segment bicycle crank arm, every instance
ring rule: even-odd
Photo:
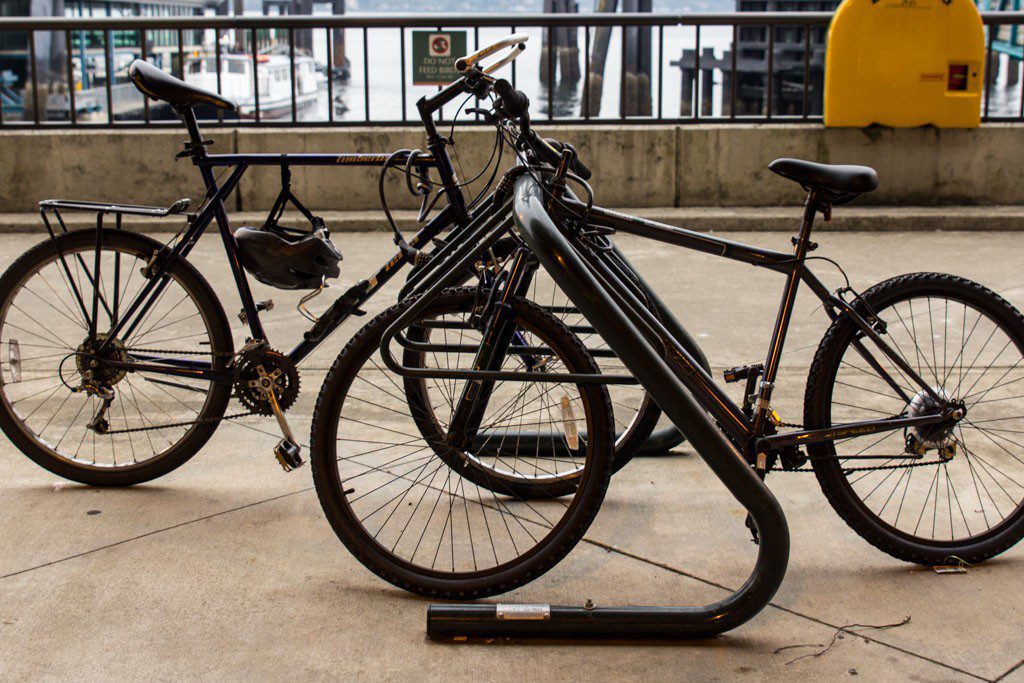
[[[274,455],[286,473],[304,465],[301,455],[301,448],[297,443],[289,424],[279,404],[272,388],[266,388],[264,391],[279,426],[284,436],[274,448]]]

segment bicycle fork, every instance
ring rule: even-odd
[[[538,265],[530,257],[528,250],[521,247],[516,252],[512,267],[503,289],[497,290],[501,283],[501,277],[494,280],[494,290],[484,312],[486,319],[483,338],[474,358],[473,370],[498,371],[504,364],[509,346],[513,339],[521,336],[511,320],[511,300],[527,290]],[[495,384],[494,380],[468,380],[453,411],[447,441],[452,447],[462,449],[469,445],[477,435]],[[525,358],[528,370],[532,370],[529,358]]]

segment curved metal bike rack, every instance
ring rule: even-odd
[[[488,206],[493,210],[483,213],[490,218],[474,231],[468,228],[469,236],[450,241],[435,253],[423,268],[413,274],[401,291],[399,298],[422,295],[421,305],[404,317],[403,321],[408,322],[444,287],[458,285],[458,279],[453,275],[460,270],[467,271],[472,262],[497,243],[508,239],[502,229],[494,230],[499,216],[509,217],[511,209],[503,199],[494,202],[495,206]],[[633,266],[616,245],[610,244],[610,250],[622,270],[629,272],[631,280],[657,313],[658,318],[704,369],[711,371],[706,357],[699,345]],[[653,431],[637,454],[647,456],[664,454],[684,441],[684,436],[672,424]],[[551,433],[521,434],[517,445],[525,447],[561,448],[561,440]],[[394,325],[385,338],[388,343],[393,336],[403,348],[430,351],[441,350],[446,351],[457,350],[409,341],[399,332],[402,322]],[[417,371],[401,367],[388,351],[383,356],[387,365],[402,376],[416,375]],[[485,448],[494,449],[497,442],[486,432],[481,432],[476,439]],[[421,376],[434,376],[428,372],[418,371]],[[473,353],[475,347],[463,349]],[[606,351],[606,355],[613,356],[614,352]],[[476,246],[467,249],[468,243]],[[438,286],[443,277],[443,286]]]
[[[668,415],[734,497],[748,510],[761,538],[755,567],[743,586],[723,600],[700,607],[582,607],[537,605],[451,604],[430,605],[426,629],[431,638],[476,637],[561,638],[704,638],[727,631],[749,620],[768,604],[783,580],[789,557],[789,536],[787,522],[777,500],[684,387],[670,353],[683,344],[672,336],[655,316],[635,306],[625,306],[601,283],[602,275],[575,248],[547,214],[543,190],[533,177],[523,176],[516,181],[514,212],[519,231],[547,271]]]

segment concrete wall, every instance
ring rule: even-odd
[[[775,205],[793,202],[792,189],[766,168],[766,164],[776,157],[788,156],[830,163],[868,164],[879,171],[880,187],[857,203],[930,206],[937,204],[1024,204],[1024,126],[1017,124],[989,124],[977,129],[913,128],[826,129],[818,126],[773,125],[733,127],[680,127],[677,142],[680,158],[677,175],[680,190],[679,205]]]
[[[541,126],[544,134],[573,142],[595,173],[594,187],[599,204],[618,207],[733,206],[791,205],[800,200],[798,188],[768,172],[765,165],[775,157],[791,156],[836,163],[862,163],[874,166],[881,176],[881,188],[863,201],[882,205],[1024,204],[1024,178],[1019,166],[1024,158],[1024,125],[996,123],[972,130],[904,129],[825,129],[819,126],[774,124],[725,126]],[[38,200],[52,197],[81,198],[164,205],[180,197],[202,198],[203,190],[196,171],[187,160],[172,160],[185,136],[182,129],[106,131],[6,131],[0,134],[0,212],[33,211]],[[385,151],[426,145],[419,129],[329,129],[219,129],[209,131],[214,152],[324,152]],[[378,209],[377,169],[295,168],[293,183],[299,197],[317,210]],[[275,197],[280,174],[273,167],[249,170],[231,208],[250,210],[268,208]],[[492,151],[493,134],[485,129],[467,128],[455,132],[463,178],[475,176]],[[406,196],[398,173],[387,182],[388,194],[396,208],[411,208],[417,203]],[[507,153],[502,166],[513,163]]]

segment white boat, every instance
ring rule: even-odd
[[[261,118],[275,118],[291,116],[292,98],[289,57],[281,54],[257,54],[259,92],[259,110]],[[238,103],[240,116],[244,118],[254,118],[256,109],[256,99],[253,94],[252,56],[239,54],[221,54],[221,77],[220,94]],[[297,113],[315,102],[325,77],[317,71],[313,58],[304,54],[295,54],[296,93],[295,98]],[[186,61],[186,81],[199,87],[216,92],[218,88],[215,56],[204,56]]]

